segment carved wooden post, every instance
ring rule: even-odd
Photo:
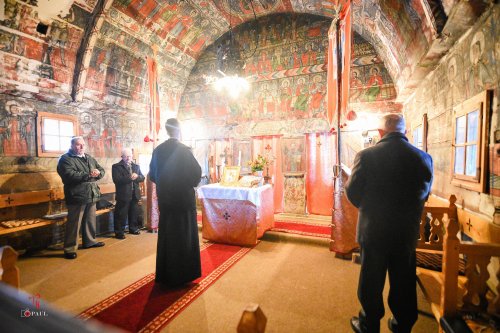
[[[244,310],[237,328],[237,333],[264,333],[267,321],[266,317],[258,304],[250,304]]]
[[[16,251],[12,247],[8,246],[0,247],[0,281],[10,285],[18,289],[20,285],[19,271],[16,265],[15,266],[17,259],[18,255]]]
[[[441,291],[441,316],[454,316],[457,311],[456,306],[457,298],[458,280],[459,260],[460,240],[456,237],[459,230],[457,211],[455,203],[457,198],[453,195],[451,195],[449,200],[448,223],[446,227],[446,233],[443,245],[443,272],[442,270],[444,284]]]

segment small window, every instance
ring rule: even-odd
[[[424,114],[422,118],[422,123],[416,126],[411,130],[412,144],[416,147],[424,151],[427,151],[427,114]]]
[[[69,115],[61,115],[43,112],[38,112],[37,127],[37,149],[39,157],[54,157],[59,156],[64,153],[70,148],[71,142],[71,138],[76,135],[76,117]]]
[[[422,142],[423,136],[423,127],[424,126],[420,125],[416,127],[415,127],[412,132],[413,140],[413,145],[418,148],[421,149],[423,149],[423,140]]]
[[[459,105],[454,108],[453,143],[453,154],[452,173],[453,175],[452,184],[480,192],[484,192],[485,186],[487,150],[486,134],[487,132],[487,123],[486,119],[488,114],[490,97],[490,91],[484,91]]]

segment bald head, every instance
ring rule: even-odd
[[[405,134],[406,130],[405,121],[402,115],[396,114],[387,114],[381,118],[378,129],[381,131],[381,136],[382,136],[388,133],[397,132],[404,134]]]

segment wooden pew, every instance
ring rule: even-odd
[[[35,191],[22,192],[7,194],[0,194],[0,209],[4,209],[10,207],[14,207],[38,204],[46,202],[55,202],[64,200],[64,192],[62,187],[52,189]],[[42,219],[44,218],[37,219],[36,223],[22,225],[14,227],[7,227],[0,225],[0,236],[34,228],[38,228],[58,222],[65,221],[64,216],[60,219]],[[101,194],[115,193],[115,187],[114,183],[105,183],[103,184],[98,184],[100,188]],[[108,208],[99,210],[95,213],[98,215],[109,213],[113,211],[113,209]]]
[[[492,291],[486,282],[491,278],[487,268],[492,258],[500,256],[500,244],[467,242],[463,242],[458,239],[457,234],[461,228],[455,203],[457,198],[453,195],[449,199],[449,207],[440,207],[426,206],[422,214],[420,229],[420,238],[417,248],[417,263],[422,256],[441,255],[442,271],[436,271],[421,267],[417,267],[417,280],[424,294],[430,303],[432,311],[436,319],[440,324],[440,332],[454,332],[458,329],[467,332],[466,328],[484,324],[477,321],[483,317],[500,319],[500,285],[496,286],[496,291]],[[460,260],[465,260],[463,276],[459,276]],[[496,267],[495,275],[500,279],[500,268]],[[466,312],[469,320],[464,321],[462,317]],[[426,232],[426,224],[430,223],[430,231]]]

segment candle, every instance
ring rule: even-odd
[[[239,152],[238,162],[238,166],[241,166],[241,149]]]

